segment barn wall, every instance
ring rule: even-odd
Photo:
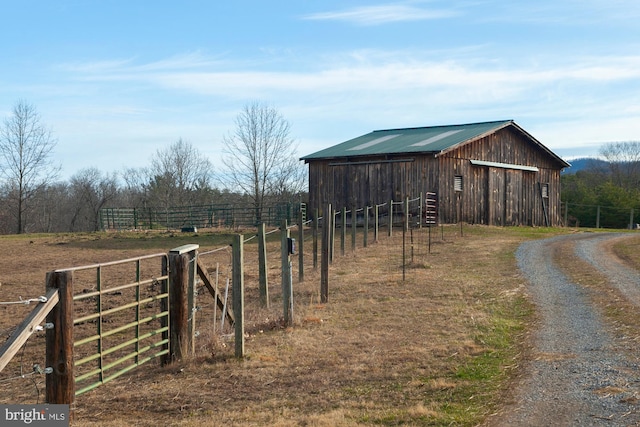
[[[497,225],[528,225],[541,226],[547,223],[546,216],[551,226],[561,225],[560,202],[560,166],[556,160],[529,142],[521,133],[511,128],[505,128],[490,135],[453,150],[440,157],[441,179],[439,189],[441,204],[441,219],[445,222],[455,222],[459,220],[470,223]],[[471,165],[471,159],[485,161],[539,167],[539,172]],[[455,174],[463,177],[463,192],[455,192],[453,186]],[[549,185],[549,198],[543,200],[540,189],[540,183]]]
[[[506,127],[481,139],[465,144],[438,157],[428,154],[406,154],[395,156],[350,159],[314,160],[309,161],[309,207],[311,213],[317,208],[322,212],[329,202],[337,209],[385,203],[391,199],[398,201],[407,196],[416,198],[421,192],[434,191],[438,193],[440,221],[446,223],[465,222],[475,224],[544,226],[549,220],[549,225],[556,226],[561,224],[560,201],[560,173],[562,165],[548,153],[532,144],[528,138],[513,127]],[[537,167],[539,172],[471,165],[471,159]],[[456,175],[463,177],[463,192],[454,192],[454,180]],[[543,200],[540,189],[540,183],[549,185],[549,198]]]
[[[439,163],[433,156],[426,156],[422,155],[414,156],[403,155],[384,159],[376,158],[360,158],[350,163],[343,160],[317,160],[309,162],[309,208],[312,213],[317,207],[321,212],[330,202],[335,209],[369,206],[385,203],[392,199],[397,202],[407,197],[416,197],[422,192],[437,191],[437,185]]]

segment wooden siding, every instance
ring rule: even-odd
[[[556,226],[561,224],[560,207],[560,177],[561,165],[545,151],[530,143],[522,134],[510,126],[478,140],[466,144],[443,155],[440,159],[441,178],[438,192],[441,200],[441,218],[446,224],[459,221],[492,225],[531,225],[540,226],[548,224]],[[484,166],[473,166],[469,160],[476,160],[525,166],[536,166],[539,172]],[[453,189],[454,175],[463,176],[463,193],[456,195]],[[544,208],[539,184],[549,184],[549,197]],[[459,206],[451,207],[456,202]]]
[[[464,144],[437,157],[428,153],[405,154],[393,156],[346,159],[325,159],[309,161],[309,208],[322,210],[330,202],[336,209],[370,206],[387,202],[391,199],[399,201],[408,196],[413,197],[429,191],[438,193],[440,222],[453,223],[460,221],[474,224],[503,225],[557,226],[561,224],[560,203],[560,173],[562,166],[557,159],[533,143],[514,127],[506,127],[485,137]],[[538,167],[538,172],[497,167],[472,165],[470,160],[480,160],[489,162]],[[454,191],[455,176],[462,176],[463,191]],[[540,189],[541,183],[549,186],[549,197],[543,201]]]
[[[438,162],[433,156],[404,156],[399,158],[371,159],[360,159],[356,162],[351,162],[328,160],[313,161],[309,163],[309,207],[312,212],[317,208],[321,211],[329,203],[338,209],[355,207],[360,208],[366,205],[371,206],[385,203],[391,200],[399,201],[408,196],[415,197],[428,191],[437,192],[437,184]]]

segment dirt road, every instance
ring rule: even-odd
[[[613,255],[610,247],[613,240],[625,238],[623,234],[607,233],[582,233],[523,243],[517,253],[518,266],[528,281],[528,292],[539,311],[539,324],[532,338],[533,347],[523,375],[512,396],[512,402],[507,402],[503,410],[490,419],[488,426],[640,426],[640,370],[637,363],[624,354],[611,331],[592,303],[589,289],[574,283],[557,267],[553,257],[556,247],[570,242],[575,254],[589,263],[607,278],[608,285],[616,287],[640,312],[640,275],[627,267]]]

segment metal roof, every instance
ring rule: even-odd
[[[354,157],[409,153],[429,153],[440,154],[456,147],[457,146],[485,136],[507,126],[513,126],[522,133],[535,144],[555,158],[565,167],[569,165],[544,146],[511,120],[498,121],[453,125],[398,129],[378,130],[308,155],[300,159],[306,161],[317,159],[350,158]]]

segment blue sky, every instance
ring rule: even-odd
[[[564,159],[595,154],[604,142],[640,140],[640,8],[638,0],[540,0],[533,2],[486,0],[452,1],[214,1],[27,0],[3,2],[0,35],[0,118],[5,118],[19,99],[33,103],[58,140],[54,160],[62,165],[62,179],[93,166],[105,172],[148,166],[154,153],[181,138],[189,142],[219,167],[223,136],[234,130],[234,119],[246,103],[260,101],[275,106],[290,123],[300,157],[377,129],[453,124],[512,119]]]

